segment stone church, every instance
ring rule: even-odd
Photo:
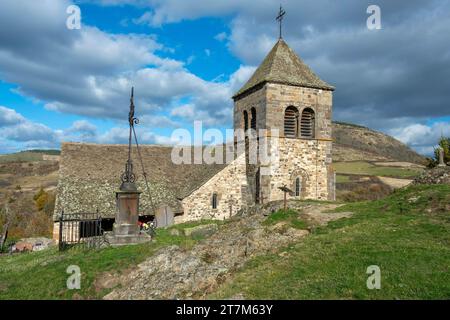
[[[280,188],[284,187],[290,189],[288,198],[295,199],[335,200],[335,174],[332,167],[332,126],[332,95],[334,87],[321,80],[296,54],[281,37],[249,80],[234,96],[234,129],[242,129],[248,132],[261,129],[278,130],[277,137],[268,133],[257,139],[257,147],[263,140],[271,161],[250,163],[248,137],[225,147],[232,148],[245,143],[244,152],[237,153],[233,161],[225,164],[174,164],[171,159],[172,147],[151,145],[141,147],[142,162],[147,174],[150,192],[146,188],[144,179],[139,178],[140,164],[135,160],[135,167],[138,174],[137,185],[141,193],[139,214],[143,217],[166,217],[160,225],[203,219],[225,219],[243,210],[269,202],[283,199],[284,193]],[[58,237],[58,216],[62,213],[76,213],[99,212],[106,226],[113,224],[116,208],[114,194],[120,183],[120,176],[127,157],[127,145],[106,145],[79,143],[63,143],[61,149],[60,173],[56,198],[54,238]],[[132,157],[137,160],[137,151],[134,146]],[[167,219],[168,212],[173,218]]]

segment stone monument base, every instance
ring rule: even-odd
[[[115,235],[111,232],[106,234],[106,238],[110,245],[115,246],[127,245],[145,243],[145,242],[149,242],[153,239],[152,238],[151,236],[145,233],[141,233],[132,235]]]

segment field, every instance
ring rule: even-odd
[[[350,161],[346,162],[337,162],[333,163],[333,167],[336,171],[336,198],[340,201],[352,201],[373,200],[380,199],[388,195],[395,189],[403,187],[411,183],[412,179],[418,175],[424,170],[422,166],[416,164],[404,162],[379,162],[357,161]]]
[[[338,175],[360,175],[377,176],[381,176],[399,178],[411,178],[418,175],[423,169],[416,167],[406,167],[402,166],[396,167],[391,166],[383,165],[383,163],[377,163],[375,164],[367,162],[359,161],[354,162],[339,162],[333,163],[333,166],[336,171]]]
[[[1,155],[0,156],[0,163],[17,162],[31,162],[42,161],[43,159],[43,155],[59,155],[61,151],[57,150],[32,150],[28,151],[25,151],[11,154]]]

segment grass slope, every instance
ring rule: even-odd
[[[105,272],[119,272],[136,265],[155,253],[159,248],[170,245],[177,245],[187,248],[192,247],[201,238],[193,238],[182,236],[174,236],[170,234],[170,229],[158,229],[156,241],[145,244],[106,248],[97,250],[89,250],[73,249],[63,252],[58,252],[56,248],[44,251],[10,256],[6,255],[0,257],[0,299],[72,299],[76,298],[91,299],[99,299],[109,292],[104,290],[96,291],[94,284],[95,279]],[[76,265],[80,267],[81,273],[81,290],[67,290],[66,283],[69,276],[66,271],[70,265]],[[205,220],[194,223],[182,224],[172,227],[180,230],[198,225],[213,222],[209,220]]]
[[[450,299],[450,185],[437,185],[435,186],[414,186],[398,190],[392,195],[382,200],[344,205],[340,210],[354,212],[353,217],[333,222],[296,244],[284,249],[284,255],[275,254],[258,257],[252,260],[229,281],[224,284],[211,298],[227,298],[241,292],[247,299]],[[381,269],[381,290],[369,290],[366,285],[367,277],[366,270],[369,265],[378,265]]]

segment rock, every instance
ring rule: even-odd
[[[270,231],[282,234],[286,233],[289,227],[288,223],[284,221],[282,221],[269,228]]]
[[[445,166],[447,167],[438,167],[431,169],[424,170],[424,172],[413,181],[413,184],[450,184],[450,166]]]
[[[208,224],[204,225],[200,225],[195,227],[189,228],[184,229],[184,234],[185,236],[196,237],[206,237],[210,236],[215,233],[218,229],[218,228],[217,224]]]
[[[238,293],[234,295],[227,299],[228,300],[245,300],[245,297],[243,293]]]
[[[14,252],[35,251],[39,251],[47,249],[53,245],[55,244],[53,240],[48,238],[42,237],[39,237],[35,238],[25,238],[20,240],[13,246],[12,251]]]
[[[170,228],[169,234],[172,236],[181,236],[182,234],[180,230],[175,228],[171,229]]]
[[[102,290],[103,289],[111,289],[115,287],[120,283],[120,279],[117,274],[105,273],[95,280],[94,285],[95,289],[97,292]]]
[[[308,230],[301,230],[290,227],[286,222],[281,222],[270,228],[286,230],[282,233],[275,232],[261,224],[266,218],[260,213],[240,216],[224,225],[219,233],[217,224],[211,224],[185,229],[185,234],[189,236],[207,236],[216,232],[213,236],[198,242],[191,248],[187,249],[183,247],[173,246],[163,247],[136,267],[128,274],[121,276],[120,286],[114,288],[104,299],[200,299],[205,298],[230,276],[234,272],[245,265],[252,257],[268,253],[277,253],[280,249],[295,243],[308,234]],[[322,214],[318,204],[314,208],[314,216]],[[287,260],[290,252],[282,252],[279,256]],[[241,295],[236,295],[230,299],[246,299]],[[324,210],[328,210],[331,206],[319,206]],[[335,219],[339,214],[330,215]],[[107,280],[106,285],[110,284]]]
[[[310,232],[307,230],[297,229],[293,228],[289,228],[285,234],[295,239],[300,238],[307,236]]]

